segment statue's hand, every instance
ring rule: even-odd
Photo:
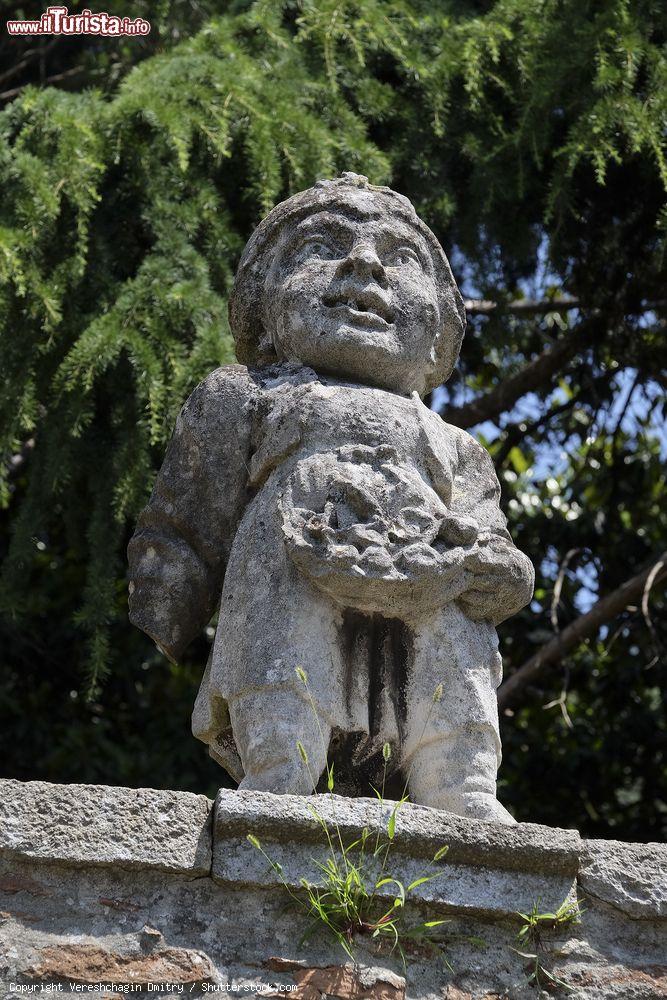
[[[475,577],[474,586],[484,589],[491,589],[499,576],[506,574],[508,557],[511,546],[502,538],[484,531],[477,536],[476,543],[467,549],[465,562],[467,568]]]
[[[487,619],[496,622],[506,617],[506,608],[515,605],[522,607],[530,598],[532,591],[532,579],[526,572],[526,559],[512,544],[497,536],[484,533],[480,535],[476,544],[467,549],[464,561],[464,569],[470,582],[458,599],[459,606],[474,620]]]

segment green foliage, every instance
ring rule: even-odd
[[[8,504],[11,457],[33,433],[35,444],[24,494],[12,520],[11,546],[0,585],[0,607],[7,616],[19,615],[30,599],[29,573],[36,538],[49,538],[65,504],[80,503],[80,520],[63,540],[88,571],[76,620],[88,638],[87,672],[93,692],[109,662],[109,630],[117,580],[123,576],[121,546],[128,526],[147,498],[155,468],[184,398],[206,373],[234,357],[226,321],[226,298],[248,220],[253,223],[283,194],[348,165],[363,167],[378,179],[387,173],[386,159],[366,139],[363,127],[342,100],[331,99],[326,82],[308,72],[302,53],[271,15],[254,9],[246,17],[211,20],[195,38],[134,68],[109,101],[94,93],[77,94],[29,88],[7,109],[0,123],[0,159],[12,197],[3,202],[0,231],[3,273],[0,321],[7,332],[1,347],[0,453],[3,457],[0,491]]]
[[[230,284],[244,242],[263,213],[280,198],[340,169],[358,170],[407,194],[447,248],[465,295],[498,301],[499,310],[471,321],[457,375],[433,400],[445,412],[500,385],[553,344],[572,337],[580,345],[556,375],[475,433],[488,445],[500,476],[510,531],[539,570],[534,604],[500,629],[506,674],[522,664],[540,645],[667,547],[665,444],[661,440],[667,365],[665,329],[665,123],[667,112],[666,19],[658,0],[590,2],[438,0],[264,0],[229,3],[116,1],[110,12],[148,18],[154,27],[147,39],[78,39],[41,49],[31,40],[0,40],[3,61],[0,125],[0,438],[0,636],[4,678],[0,693],[6,773],[24,777],[163,785],[211,791],[219,777],[193,741],[179,755],[164,737],[165,707],[188,743],[186,720],[211,639],[203,634],[178,668],[165,664],[126,620],[124,548],[184,398],[202,376],[234,358],[225,313]],[[501,795],[520,818],[578,827],[589,834],[660,840],[667,817],[664,590],[655,584],[646,608],[627,609],[550,673],[504,719]],[[505,309],[507,301],[565,295],[580,302],[578,310],[517,314]]]
[[[527,959],[531,965],[527,981],[540,989],[563,988],[567,990],[572,989],[567,983],[560,979],[544,965],[545,957],[548,950],[543,941],[543,933],[548,931],[555,932],[563,931],[572,926],[581,922],[580,900],[565,899],[555,912],[540,912],[539,903],[534,903],[529,913],[518,913],[523,923],[517,935],[523,949],[528,946],[532,948],[531,952],[515,950],[521,957]]]
[[[249,834],[247,839],[265,858],[294,902],[310,921],[302,940],[306,939],[319,930],[326,930],[353,961],[356,936],[369,936],[381,947],[386,940],[391,951],[397,950],[405,965],[405,947],[407,942],[435,948],[433,934],[436,928],[446,923],[443,919],[430,920],[408,926],[403,913],[411,892],[419,886],[443,874],[442,869],[422,876],[406,886],[398,879],[382,874],[386,869],[391,839],[388,832],[386,841],[377,837],[375,845],[367,843],[373,839],[368,827],[363,828],[360,838],[349,844],[333,842],[341,838],[338,823],[332,829],[319,811],[313,806],[312,814],[324,831],[328,845],[328,852],[324,863],[313,860],[313,865],[320,870],[318,881],[314,882],[304,877],[300,880],[301,892],[295,892],[285,879],[282,866],[268,855],[256,836]],[[442,847],[433,858],[439,861],[447,850]],[[399,803],[395,803],[389,815],[394,815]]]

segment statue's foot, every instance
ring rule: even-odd
[[[425,803],[463,817],[508,825],[514,825],[516,821],[506,808],[501,804],[493,794],[478,791],[476,792],[465,792],[457,795],[447,794],[438,797],[438,802]]]
[[[267,689],[246,695],[229,702],[229,714],[235,743],[239,753],[243,776],[238,789],[285,794],[310,795],[326,764],[326,748],[329,738],[329,729],[325,721],[318,718],[310,704],[290,691]]]
[[[281,763],[246,773],[239,785],[239,790],[265,791],[280,794],[291,794],[308,795],[313,792],[312,782],[306,768],[302,766],[292,766],[288,763]]]

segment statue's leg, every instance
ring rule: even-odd
[[[278,793],[309,794],[313,791],[325,767],[331,729],[327,722],[305,701],[293,691],[268,688],[243,695],[229,703],[230,719],[245,774],[239,789],[267,791]]]
[[[402,753],[402,766],[413,801],[468,817],[513,824],[513,818],[496,799],[496,776],[501,757],[496,691],[502,672],[496,630],[489,622],[472,622],[453,604],[414,628],[414,660],[409,675],[406,697],[406,722]]]
[[[241,537],[227,568],[216,638],[207,687],[207,699],[222,698],[227,703],[231,728],[244,775],[238,787],[282,793],[311,793],[325,766],[332,725],[344,730],[346,722],[346,705],[343,668],[338,637],[340,613],[325,596],[313,588],[288,559],[281,538],[265,534],[270,530],[278,531],[269,512],[252,533]],[[298,741],[303,745],[309,761],[304,763],[297,747]],[[297,674],[296,668],[306,672],[307,688]]]
[[[268,486],[253,500],[237,532],[226,569],[215,642],[197,716],[198,731],[209,743],[219,719],[226,721],[218,706],[223,701],[229,714],[229,723],[239,758],[240,788],[286,793],[309,793],[324,770],[332,727],[347,732],[349,717],[345,672],[340,643],[340,609],[301,574],[289,556],[284,543],[282,516],[277,506],[275,489]],[[303,744],[309,763],[303,763],[296,743]],[[307,687],[297,674],[297,667],[307,675]]]

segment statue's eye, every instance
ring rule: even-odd
[[[334,259],[339,255],[337,247],[332,243],[320,237],[313,237],[307,239],[302,243],[301,250],[306,257],[317,257],[323,259]]]
[[[400,266],[412,263],[416,264],[421,267],[421,261],[417,251],[408,246],[399,246],[390,251],[385,258],[385,266]]]

